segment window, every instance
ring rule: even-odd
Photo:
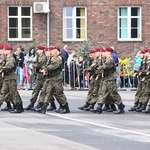
[[[23,41],[32,40],[32,14],[31,16],[32,12],[31,7],[19,7],[15,6],[17,7],[8,7],[8,15],[9,13],[8,18],[8,40],[11,41]]]
[[[86,8],[84,7],[65,7],[63,10],[63,40],[66,41],[81,41],[86,40]]]
[[[118,40],[121,41],[140,41],[141,39],[141,8],[139,7],[120,7],[118,13],[119,18],[118,19]]]

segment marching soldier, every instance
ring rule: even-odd
[[[107,100],[112,100],[112,102],[118,105],[118,110],[113,113],[115,114],[119,114],[124,113],[124,109],[125,105],[122,102],[120,95],[118,94],[116,82],[116,78],[114,74],[115,70],[116,70],[114,61],[112,57],[112,55],[113,49],[108,47],[108,48],[104,49],[106,50],[105,52],[106,60],[104,64],[98,68],[99,70],[103,71],[103,81],[101,90],[97,103],[98,104],[96,108],[96,112],[98,113],[102,113],[102,108],[103,104],[107,102]]]
[[[82,106],[78,107],[78,109],[82,110],[86,109],[84,110],[89,110],[95,107],[94,106],[93,104],[94,104],[92,101],[91,96],[94,89],[94,87],[96,75],[94,74],[97,67],[97,58],[95,49],[90,49],[92,50],[89,50],[90,57],[93,61],[92,63],[86,70],[89,72],[90,76],[89,75],[90,80],[89,89],[85,104]]]
[[[4,54],[4,46],[0,44],[0,68],[1,68],[5,65],[6,57]],[[11,104],[9,100],[7,100],[6,103],[7,104],[5,108],[1,109],[1,111],[9,111],[7,110],[11,109]],[[4,74],[2,73],[0,73],[0,89],[1,89],[3,84],[4,78]]]
[[[44,69],[41,70],[42,74],[47,76],[43,86],[42,92],[43,90],[43,95],[42,99],[43,101],[43,105],[38,111],[42,113],[45,113],[47,109],[48,104],[49,106],[50,97],[55,96],[60,106],[56,111],[56,112],[61,113],[70,113],[70,111],[66,97],[63,91],[62,78],[61,74],[62,66],[62,59],[59,55],[59,53],[56,47],[55,46],[51,46],[50,49],[50,54],[47,50],[47,52],[49,56],[50,63],[47,63],[47,64]]]
[[[12,47],[8,46],[5,46],[6,61],[5,65],[1,67],[0,72],[0,73],[4,74],[4,79],[3,84],[1,89],[0,102],[0,107],[2,103],[8,99],[10,99],[14,105],[16,107],[12,110],[9,111],[12,113],[19,113],[23,112],[22,100],[17,90],[16,79],[17,79],[16,76],[15,72],[16,68],[15,60],[13,56],[11,55],[13,55],[13,51]]]
[[[44,74],[39,71],[44,68],[46,64],[46,56],[44,52],[45,47],[43,46],[38,46],[37,49],[38,59],[37,63],[34,63],[33,65],[33,69],[34,67],[37,76],[36,77],[36,83],[32,93],[32,98],[30,100],[30,104],[25,108],[23,109],[27,110],[35,110],[37,108],[41,107],[43,104],[39,102],[37,106],[36,105],[35,109],[34,109],[34,105],[37,100],[39,94],[43,86],[45,79],[46,78],[42,75]]]
[[[142,102],[140,102],[140,98],[145,89],[144,86],[144,81],[142,81],[142,79],[145,75],[145,72],[147,60],[147,56],[145,54],[145,50],[144,50],[140,52],[140,56],[142,59],[142,63],[140,69],[140,70],[135,73],[134,72],[134,76],[138,76],[140,80],[139,79],[138,88],[137,86],[134,102],[134,106],[129,109],[128,111],[136,111],[136,109],[140,109],[142,106]]]

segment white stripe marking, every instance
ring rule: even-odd
[[[150,137],[150,135],[149,134],[145,134],[140,132],[133,131],[125,129],[118,128],[105,125],[95,123],[87,121],[85,121],[81,120],[68,117],[67,117],[60,115],[49,113],[47,112],[46,114],[53,116],[59,117],[60,118],[64,118],[65,119],[74,121],[78,122],[92,125],[101,127],[111,129],[120,131],[134,134],[145,136]]]

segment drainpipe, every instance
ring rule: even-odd
[[[47,47],[51,46],[50,45],[50,12],[48,12],[47,15]],[[50,0],[47,0],[48,4],[49,8],[50,6]]]

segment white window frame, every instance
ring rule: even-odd
[[[7,10],[8,14],[8,41],[32,41],[32,7],[30,6],[8,6],[8,12]],[[18,38],[9,38],[9,18],[18,18]],[[22,26],[21,19],[24,18],[30,18],[30,38],[21,38],[22,36]],[[9,8],[11,7],[17,7],[18,9],[18,16],[9,16]],[[21,16],[21,8],[23,8],[24,7],[30,7],[30,16]]]
[[[119,7],[118,8],[118,41],[142,41],[142,14],[141,7],[140,6],[121,6]],[[140,38],[131,38],[131,18],[135,18],[133,17],[138,18],[140,18]],[[128,33],[128,37],[126,38],[119,38],[120,33],[119,28],[120,30],[119,26],[119,22],[120,24],[119,19],[122,18],[127,18],[128,20],[127,27],[128,31],[127,35]],[[131,8],[136,8],[134,7],[138,8],[137,7],[140,9],[140,16],[139,17],[137,16],[131,16]],[[126,17],[120,17],[119,14],[119,9],[122,8],[127,8],[128,16],[129,17],[124,16]]]
[[[68,17],[64,16],[64,8],[68,8],[66,7],[64,7],[63,10],[63,41],[87,41],[87,8],[83,6],[75,6],[77,7],[72,7],[73,9],[73,16],[72,17]],[[79,18],[85,18],[85,38],[76,38],[76,19]],[[64,18],[72,18],[73,20],[73,38],[65,38],[65,27]],[[76,18],[76,9],[79,8],[84,8],[85,10],[85,17],[79,16],[81,17],[77,16]]]

